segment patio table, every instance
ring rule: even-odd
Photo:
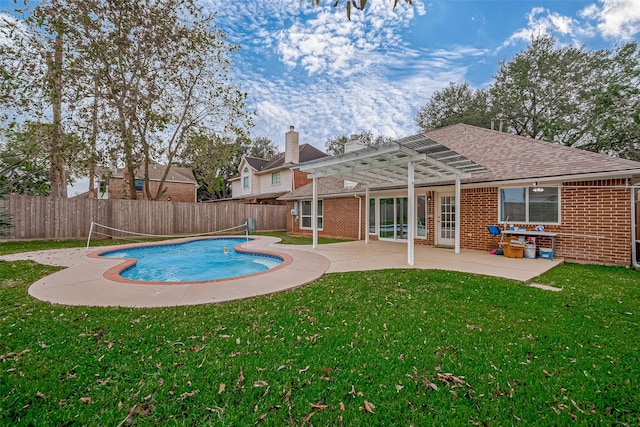
[[[530,236],[535,237],[537,236],[542,237],[546,237],[550,238],[552,245],[552,252],[555,256],[555,243],[556,237],[558,233],[552,232],[525,231],[515,230],[504,230],[501,232],[505,235],[526,236]]]

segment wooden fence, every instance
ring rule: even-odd
[[[12,226],[6,238],[16,240],[39,239],[62,239],[87,238],[92,222],[118,229],[154,235],[171,235],[207,233],[239,226],[249,219],[253,219],[256,230],[285,230],[287,207],[282,205],[253,205],[227,201],[212,203],[186,203],[158,201],[79,199],[16,195],[5,195],[4,199],[0,199],[0,205],[11,217]]]

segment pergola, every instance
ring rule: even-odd
[[[356,182],[365,186],[365,199],[369,201],[369,190],[388,187],[407,186],[408,204],[408,252],[407,257],[409,265],[414,265],[414,242],[416,234],[415,213],[415,186],[449,182],[455,182],[455,252],[460,253],[460,222],[458,217],[460,210],[460,184],[461,180],[470,178],[472,173],[488,172],[485,167],[450,149],[430,139],[423,134],[417,134],[384,145],[378,148],[371,148],[350,152],[339,156],[323,158],[299,165],[299,170],[307,173],[312,180],[312,202],[311,217],[313,236],[313,248],[317,248],[318,235],[317,222],[317,179],[321,177],[334,177]],[[365,224],[369,224],[369,209],[365,209]],[[368,231],[365,235],[365,243],[369,241]]]

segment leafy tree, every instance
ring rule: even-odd
[[[586,120],[590,125],[590,136],[581,147],[590,150],[640,161],[640,46],[638,42],[633,42],[618,47],[601,61],[601,65],[598,70],[601,84],[595,87],[591,94],[593,106]]]
[[[325,151],[328,155],[335,156],[339,155],[344,154],[346,142],[350,141],[348,135],[343,134],[336,137],[328,139],[325,143]]]
[[[345,153],[345,145],[349,142],[350,138],[343,134],[333,138],[328,139],[325,143],[325,149],[326,153],[333,156],[337,156]],[[378,147],[394,140],[392,138],[381,135],[374,137],[372,131],[368,130],[357,136],[357,140],[365,147],[372,148]]]
[[[554,37],[543,35],[533,39],[527,49],[519,53],[510,61],[501,63],[492,83],[488,88],[473,91],[467,83],[459,84],[452,83],[444,89],[435,93],[417,115],[416,120],[424,131],[456,123],[466,123],[490,128],[491,118],[504,122],[507,132],[622,157],[640,160],[640,50],[638,42],[628,43],[613,50],[587,50],[582,47],[558,46]]]
[[[15,126],[5,131],[4,135],[6,142],[0,151],[0,185],[5,192],[10,193],[47,196],[51,194],[51,187],[48,173],[49,165],[48,139],[51,135],[52,124],[47,124],[28,122],[20,126]]]
[[[434,93],[423,107],[418,112],[415,120],[421,129],[425,131],[460,123],[464,123],[481,127],[490,127],[492,115],[490,106],[488,89],[479,89],[475,90],[467,83],[457,83],[451,82],[448,86]]]
[[[200,128],[207,127],[221,134],[236,134],[249,124],[244,107],[245,95],[229,79],[231,63],[227,55],[236,48],[226,42],[224,33],[213,25],[213,15],[209,15],[192,0],[146,0],[135,2],[111,2],[103,0],[69,0],[71,21],[69,25],[77,29],[86,61],[91,61],[112,117],[109,127],[117,134],[120,143],[117,148],[125,165],[128,176],[133,177],[138,168],[144,171],[145,191],[148,198],[155,199],[162,195],[164,183],[169,173],[168,167],[156,194],[150,194],[148,166],[158,158],[171,165],[185,155],[184,150],[190,138],[197,137]],[[135,181],[129,178],[129,196],[135,197]]]
[[[198,133],[193,133],[189,140],[183,165],[191,168],[199,184],[198,195],[199,200],[227,198],[231,196],[231,191],[229,180],[236,173],[243,154],[243,147],[249,142],[243,137],[234,138],[217,136],[206,129],[200,129]]]
[[[501,63],[490,90],[491,98],[494,110],[506,124],[511,132],[529,137],[568,145],[572,145],[581,140],[587,131],[589,124],[585,122],[585,115],[590,107],[590,93],[586,89],[599,84],[598,65],[602,52],[587,51],[583,48],[569,46],[557,47],[555,38],[547,35],[535,37],[526,50],[517,54],[511,61]]]
[[[68,99],[69,92],[64,90],[67,83],[73,81],[74,73],[67,74],[64,56],[64,39],[66,28],[61,18],[65,12],[56,0],[38,5],[28,17],[22,21],[5,17],[2,28],[6,41],[0,45],[0,67],[2,71],[2,82],[0,100],[5,107],[16,114],[23,113],[33,114],[36,121],[51,120],[50,135],[47,139],[48,143],[50,195],[54,196],[67,197],[67,182],[63,143],[64,136],[62,106]],[[14,115],[10,120],[16,120]]]
[[[244,155],[264,159],[269,159],[279,153],[276,145],[268,138],[263,136],[259,136],[251,140],[248,140],[246,145],[243,147]]]

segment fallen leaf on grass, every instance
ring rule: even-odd
[[[80,400],[80,402],[87,404],[91,402],[91,398],[89,397],[82,397],[78,399]]]
[[[329,405],[322,404],[318,404],[310,403],[310,407],[315,410],[323,410],[327,408],[328,406]]]
[[[312,411],[312,412],[307,415],[303,420],[302,425],[304,425],[308,423],[310,419],[314,414],[315,412]]]
[[[240,368],[240,369],[237,382],[238,384],[243,383],[245,379],[244,377],[242,368]]]
[[[226,387],[225,383],[220,383],[219,387],[218,394],[220,394],[224,392]]]
[[[253,385],[255,387],[264,387],[268,386],[268,383],[264,381],[260,380],[259,381],[255,381]]]
[[[309,370],[310,366],[308,364],[305,368],[298,370],[299,375],[301,373],[303,373]]]
[[[359,409],[362,412],[373,413],[371,414],[375,413],[375,408],[376,408],[374,404],[366,400],[364,400],[364,406],[360,406]]]
[[[402,385],[396,385],[395,387],[397,392],[399,392],[405,387]]]
[[[284,397],[284,401],[287,402],[288,402],[291,396],[291,390],[288,390]]]
[[[341,411],[345,411],[345,406],[343,402],[339,402],[339,406]]]
[[[36,397],[44,399],[47,399],[48,397],[48,395],[43,394],[43,393],[39,391],[36,393]]]
[[[196,390],[192,392],[185,392],[180,395],[181,398],[183,399],[193,397],[197,392],[198,394],[199,390]]]

